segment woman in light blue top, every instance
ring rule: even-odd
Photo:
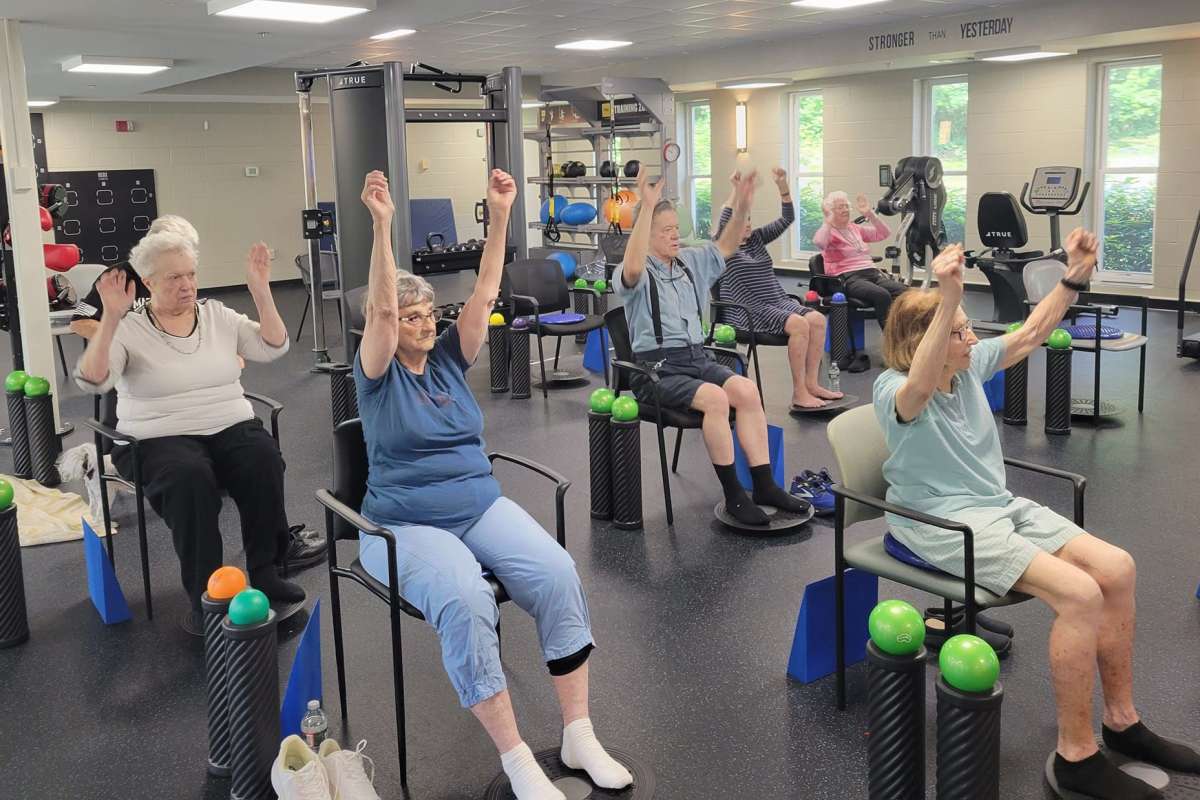
[[[365,517],[395,532],[399,593],[435,627],[441,642],[443,662],[464,707],[470,707],[494,742],[518,800],[566,800],[550,782],[519,733],[499,656],[497,601],[481,573],[490,569],[515,603],[535,618],[542,649],[559,698],[564,724],[561,758],[568,767],[585,770],[597,786],[618,790],[633,782],[628,770],[607,754],[595,737],[588,714],[588,655],[593,645],[587,606],[573,560],[531,516],[504,496],[492,475],[482,441],[483,417],[464,377],[485,340],[489,314],[499,291],[509,214],[518,190],[512,177],[493,169],[486,194],[491,223],[476,284],[457,321],[438,337],[433,290],[424,279],[397,271],[391,248],[392,204],[386,176],[376,171],[367,176],[362,197],[374,220],[374,238],[365,306],[365,329],[353,368],[369,463],[368,490],[361,510]],[[382,539],[364,535],[360,547],[360,562],[377,580],[388,582],[387,551]]]
[[[1050,633],[1050,666],[1057,702],[1059,732],[1054,767],[1060,786],[1084,797],[1123,800],[1161,797],[1156,789],[1118,770],[1097,747],[1091,716],[1094,676],[1098,665],[1104,696],[1103,737],[1108,749],[1171,769],[1200,772],[1200,755],[1191,749],[1157,737],[1140,722],[1132,697],[1135,566],[1130,554],[1085,532],[1053,511],[1008,492],[998,432],[981,385],[996,372],[1025,358],[1046,339],[1089,280],[1095,265],[1098,243],[1095,236],[1078,229],[1067,238],[1068,270],[1061,284],[1036,307],[1021,329],[1001,337],[979,342],[961,308],[964,254],[961,245],[946,247],[932,263],[939,290],[904,292],[892,307],[884,333],[884,355],[889,368],[874,383],[874,407],[891,453],[884,466],[890,502],[971,525],[974,535],[976,582],[997,594],[1013,589],[1042,598],[1057,614]],[[887,516],[893,534],[929,563],[956,575],[963,575],[963,541],[960,534]]]

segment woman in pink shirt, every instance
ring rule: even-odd
[[[909,288],[875,267],[868,244],[885,240],[891,232],[887,225],[875,214],[867,197],[860,193],[856,199],[857,210],[866,218],[866,225],[850,221],[850,207],[848,195],[840,190],[829,194],[823,202],[824,223],[813,236],[813,243],[823,251],[825,275],[841,277],[847,296],[860,300],[874,307],[880,328],[884,327],[892,300]]]

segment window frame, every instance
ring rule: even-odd
[[[699,98],[682,104],[682,118],[685,145],[681,160],[684,160],[684,169],[680,170],[680,198],[687,204],[693,228],[691,235],[697,239],[701,238],[699,232],[700,221],[697,216],[695,187],[697,179],[708,179],[712,186],[712,155],[710,150],[709,159],[709,174],[699,174],[694,172],[695,160],[695,132],[693,122],[694,110],[699,107],[707,107],[709,111],[710,137],[710,149],[711,151],[712,101],[708,98]],[[710,219],[709,226],[713,225],[714,221]]]
[[[970,76],[966,73],[957,74],[917,79],[919,93],[916,104],[918,108],[919,122],[914,131],[914,147],[917,153],[927,156],[934,156],[932,116],[934,112],[933,89],[938,86],[962,83],[967,85],[968,109],[968,121],[969,119],[970,87]],[[943,177],[962,177],[964,181],[964,200],[969,192],[969,154],[969,127],[966,133],[968,155],[966,167],[962,169],[949,169],[943,163]],[[963,224],[963,235],[966,240],[971,222],[969,213],[965,213]],[[969,204],[965,204],[965,209],[969,212]]]
[[[821,184],[820,196],[825,197],[824,146],[825,142],[824,119],[824,88],[817,87],[788,92],[785,108],[786,120],[787,172],[794,205],[799,201],[799,181],[804,180],[820,179]],[[803,171],[799,169],[797,156],[798,136],[795,124],[798,102],[804,97],[818,96],[822,98],[821,172]],[[797,223],[787,238],[785,246],[785,260],[802,261],[807,267],[807,262],[818,250],[809,250],[801,248],[797,241],[800,229]]]
[[[1155,65],[1163,69],[1163,59],[1159,54],[1126,58],[1096,61],[1093,75],[1095,87],[1092,97],[1094,112],[1088,116],[1093,129],[1090,138],[1094,146],[1091,153],[1092,195],[1086,211],[1090,213],[1092,226],[1100,244],[1099,260],[1093,277],[1097,283],[1148,286],[1154,286],[1154,249],[1159,227],[1153,223],[1157,211],[1159,166],[1106,167],[1108,143],[1107,123],[1109,115],[1109,76],[1112,68]],[[1105,182],[1108,175],[1141,175],[1152,174],[1155,179],[1154,206],[1151,218],[1152,231],[1149,270],[1144,272],[1131,272],[1104,269]],[[1160,91],[1159,130],[1160,134],[1159,155],[1161,160],[1162,99]]]

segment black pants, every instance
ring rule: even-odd
[[[140,441],[144,495],[170,528],[180,564],[182,583],[197,610],[211,572],[223,564],[222,540],[218,522],[223,490],[231,496],[239,510],[248,573],[281,561],[287,544],[288,526],[284,504],[284,463],[277,444],[258,419],[237,423],[214,435],[157,437]],[[133,480],[132,450],[125,445],[114,450],[112,460],[122,476]]]
[[[876,310],[876,317],[881,330],[884,328],[892,300],[908,289],[908,287],[877,268],[871,268],[846,273],[841,275],[847,296],[869,303]]]

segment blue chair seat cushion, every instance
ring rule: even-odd
[[[905,564],[930,572],[943,572],[930,564],[915,553],[904,544],[893,536],[889,530],[884,537],[884,547],[888,555]]]

